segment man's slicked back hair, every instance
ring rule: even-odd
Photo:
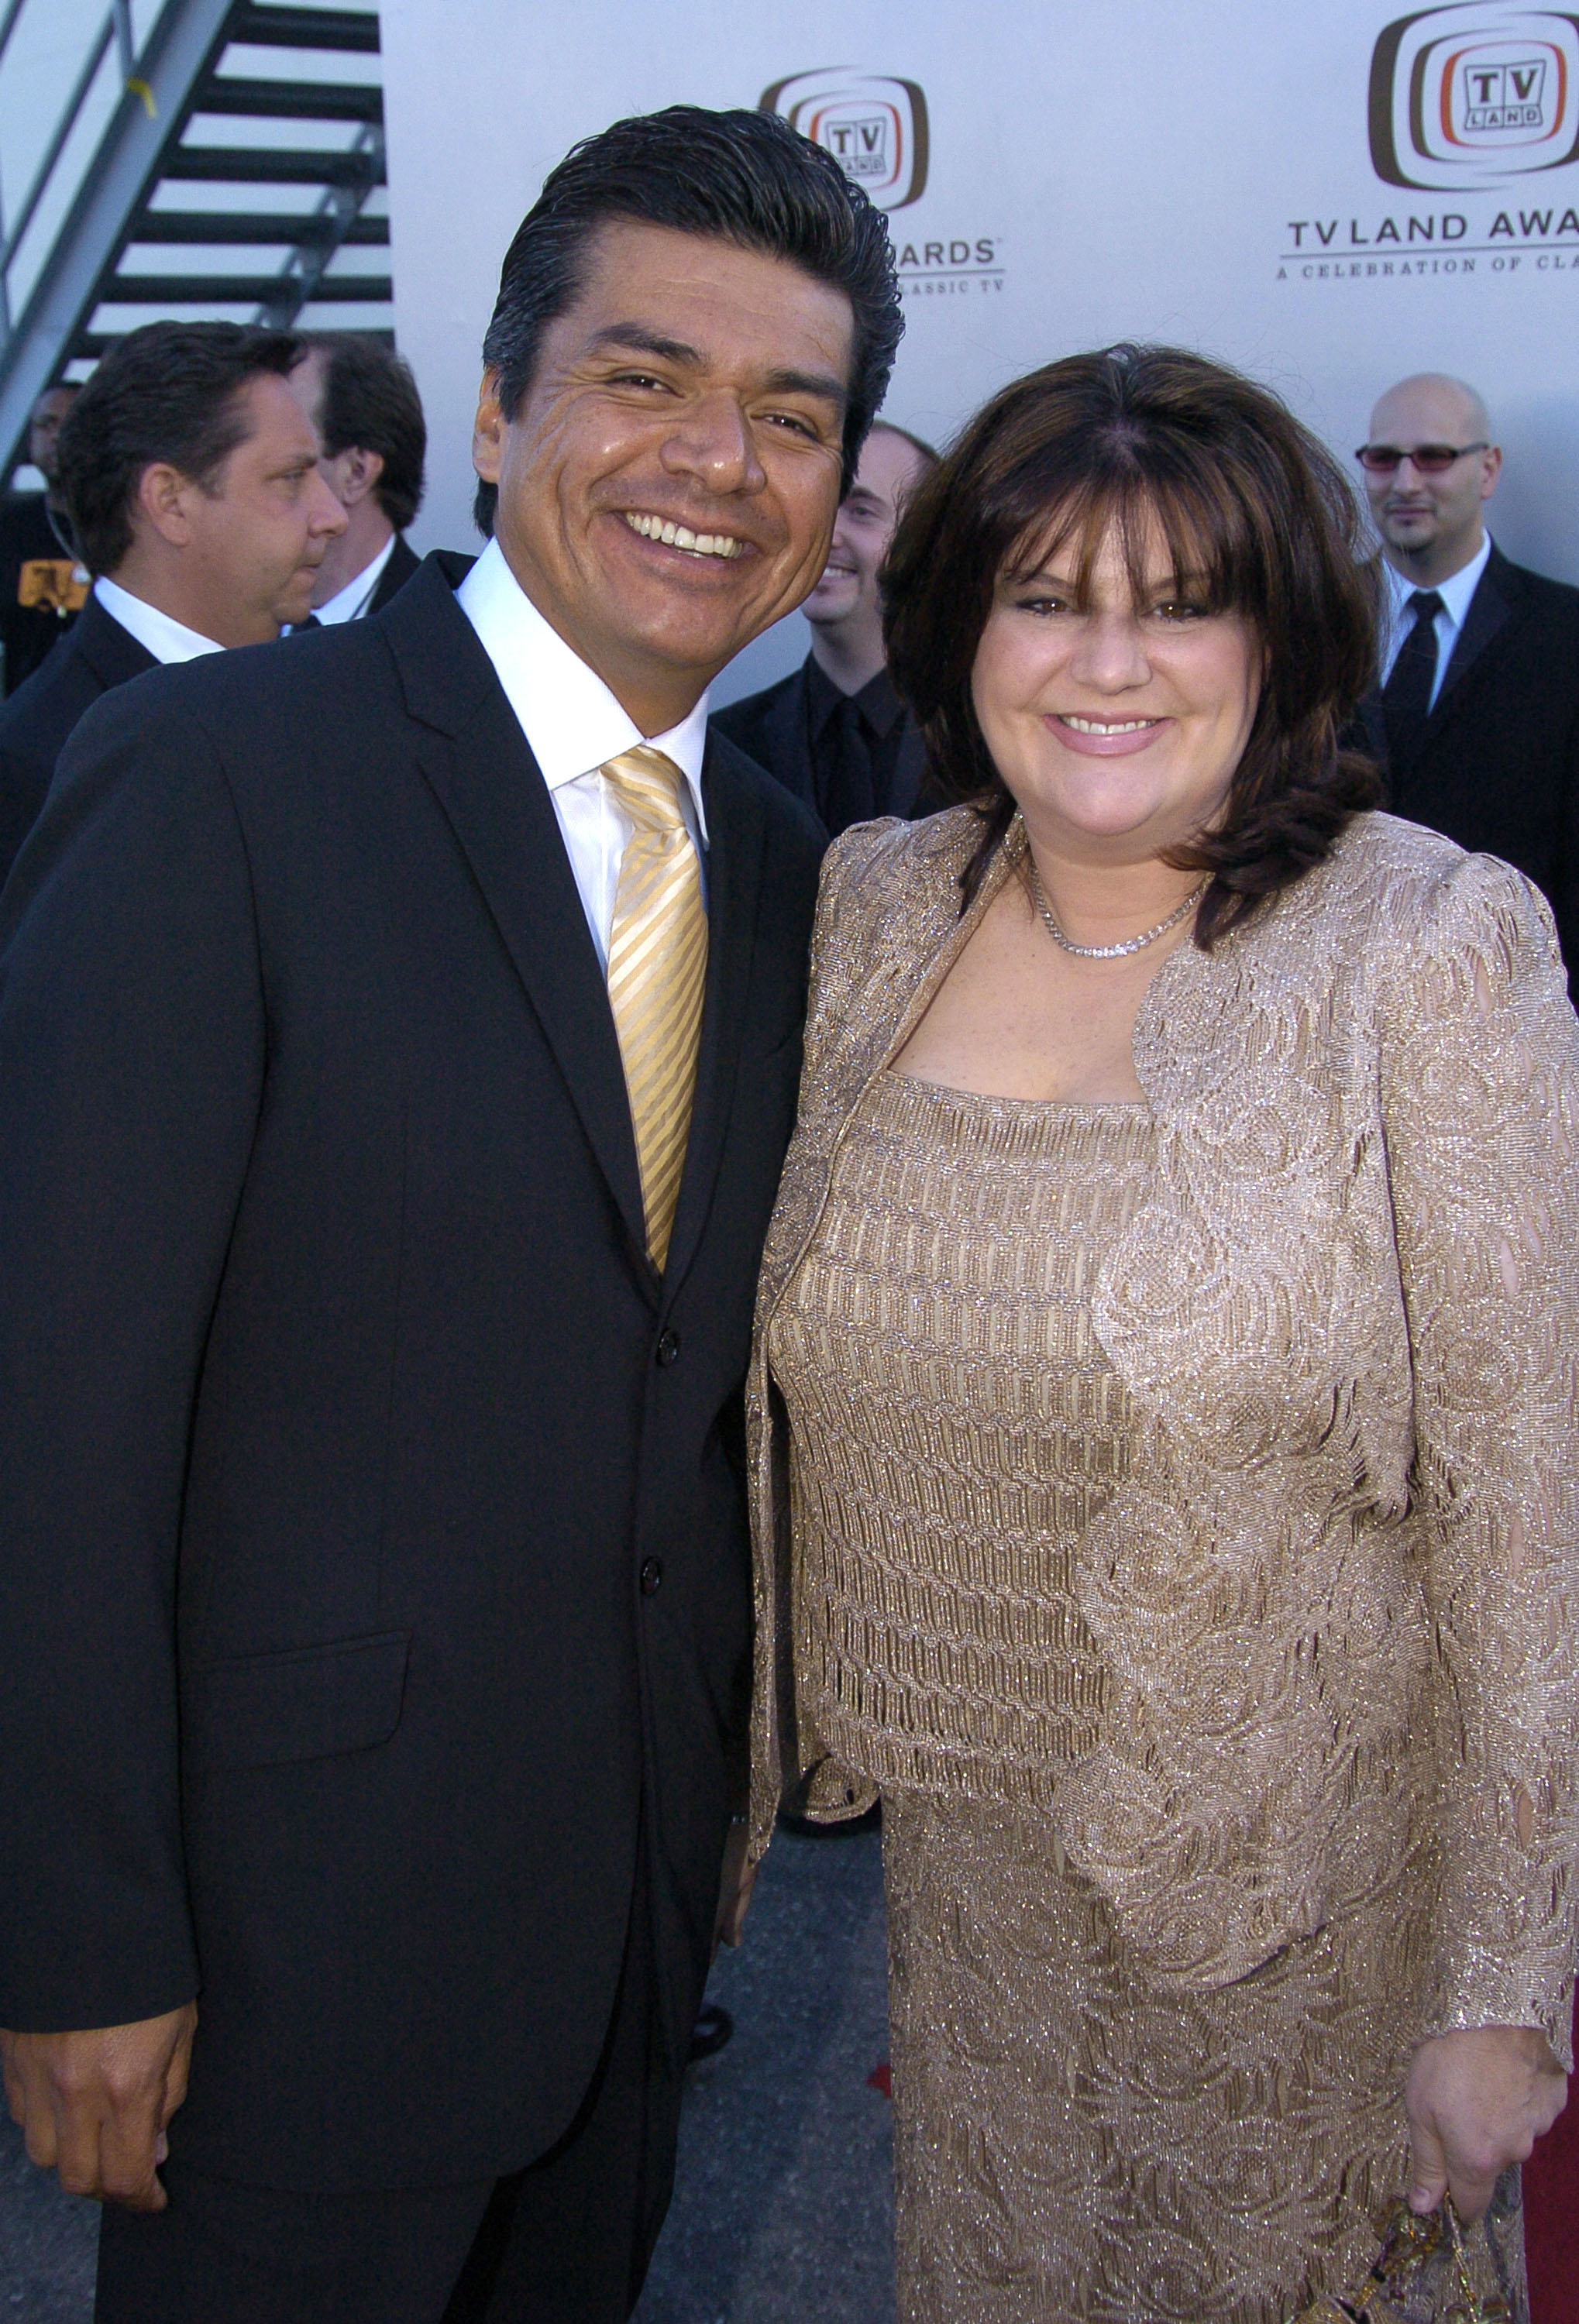
[[[151,465],[168,464],[207,491],[214,489],[226,460],[251,432],[241,392],[253,378],[267,374],[287,378],[300,355],[302,341],[293,333],[222,322],[186,324],[154,322],[133,331],[108,350],[60,426],[56,487],[82,560],[95,576],[113,574],[134,545],[131,513],[143,475]]]
[[[426,429],[420,398],[410,366],[398,354],[366,334],[312,334],[304,337],[304,352],[319,352],[323,357],[323,383],[319,421],[324,456],[330,459],[353,447],[379,455],[384,464],[373,493],[395,530],[403,532],[414,520],[423,500]]]
[[[771,114],[676,106],[656,114],[626,118],[579,143],[557,165],[519,229],[503,263],[497,301],[484,343],[484,362],[497,370],[501,406],[507,420],[514,420],[533,380],[543,330],[572,306],[584,286],[588,250],[600,227],[622,220],[708,236],[783,260],[848,298],[854,313],[854,353],[843,445],[845,489],[853,478],[862,443],[886,391],[903,324],[899,285],[884,219],[830,156]],[[491,534],[497,489],[480,482],[475,509],[479,530]]]

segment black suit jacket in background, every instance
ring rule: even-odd
[[[387,563],[380,576],[364,618],[369,618],[382,611],[393,596],[420,569],[420,562],[402,534],[397,534]]]
[[[667,2042],[683,2058],[708,1963],[720,1859],[743,1750],[753,1615],[741,1412],[758,1258],[793,1116],[820,834],[780,788],[716,739],[705,761],[709,956],[694,1123],[665,1277],[647,1262],[634,1142],[607,991],[548,791],[453,587],[465,561],[433,558],[378,617],[160,672],[98,706],[76,736],[0,908],[0,2024],[53,2029],[139,2020],[199,1995],[190,2092],[171,2135],[191,2165],[245,2182],[318,2190],[455,2182],[520,2168],[562,2134],[587,2087],[614,2001],[643,1818]]]
[[[70,630],[78,615],[43,604],[25,605],[20,601],[23,570],[36,560],[75,566],[75,559],[65,541],[63,519],[58,530],[44,493],[6,493],[0,496],[0,646],[5,650],[0,693],[14,695]]]
[[[90,595],[70,630],[59,639],[46,659],[0,708],[0,887],[41,810],[60,752],[83,715],[102,694],[155,667],[155,658],[110,615],[95,595]]]
[[[818,813],[808,691],[808,663],[771,687],[716,712],[709,720],[710,730],[725,737],[771,774],[814,814]],[[941,802],[922,797],[926,765],[925,746],[907,711],[888,813],[905,817],[929,811]]]
[[[1442,832],[1468,850],[1493,853],[1519,868],[1540,888],[1553,907],[1572,987],[1579,964],[1579,590],[1514,565],[1493,546],[1416,750],[1403,764],[1390,764],[1380,692],[1362,705],[1364,740],[1387,771],[1390,806],[1395,813]]]

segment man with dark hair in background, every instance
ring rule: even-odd
[[[56,449],[60,429],[80,388],[73,383],[60,383],[43,391],[31,409],[26,459],[44,477],[44,492],[7,492],[0,502],[0,694],[14,693],[69,628],[86,593],[56,492]]]
[[[853,485],[842,503],[824,573],[801,609],[813,632],[809,654],[800,669],[775,685],[715,713],[713,724],[814,810],[833,837],[855,822],[887,814],[906,817],[930,810],[923,794],[925,748],[886,672],[879,573],[907,497],[938,456],[928,444],[886,421],[878,421],[868,437]]]
[[[713,1948],[741,1910],[753,1621],[743,1401],[759,1255],[795,1110],[808,954],[823,836],[808,813],[706,724],[709,681],[814,585],[903,325],[884,221],[827,155],[771,115],[680,108],[615,124],[559,165],[505,257],[472,441],[494,538],[475,564],[436,554],[378,615],[147,678],[97,706],[71,745],[0,908],[0,1632],[26,1641],[0,1689],[0,2022],[8,2092],[35,2161],[103,2199],[98,2324],[624,2324],[669,2200],[683,2068]]]
[[[93,587],[77,623],[0,713],[0,883],[42,806],[60,751],[84,713],[104,692],[156,667],[277,637],[284,625],[305,618],[319,563],[346,520],[317,471],[317,441],[289,383],[300,349],[293,335],[222,323],[153,323],[134,331],[110,350],[74,404],[59,435],[57,490]]]
[[[318,576],[312,606],[319,624],[330,625],[377,613],[418,569],[419,560],[402,537],[418,512],[423,497],[426,428],[420,396],[409,366],[398,355],[367,335],[323,335],[308,337],[292,381],[319,438],[321,475],[346,514],[346,530],[328,549]]]

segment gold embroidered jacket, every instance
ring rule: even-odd
[[[1127,1940],[1157,1976],[1196,1987],[1231,1981],[1362,1896],[1408,1851],[1437,1886],[1436,1960],[1422,1966],[1423,2031],[1501,2022],[1539,2025],[1565,2060],[1574,1949],[1579,1752],[1579,1038],[1547,908],[1519,873],[1380,814],[1355,819],[1327,860],[1208,954],[1187,944],[1164,963],[1140,1009],[1133,1053],[1157,1129],[1154,1183],[1096,1275],[1091,1315],[1105,1353],[1168,1451],[1165,1466],[1114,1496],[1085,1563],[1080,1611],[1106,1665],[1108,1707],[1097,1747],[1057,1778],[1005,1764],[1005,1793],[1048,1816],[1053,1843],[1106,1895]],[[784,1410],[768,1374],[767,1325],[817,1224],[845,1130],[870,1083],[901,1047],[1026,843],[1017,821],[964,919],[956,881],[980,828],[959,809],[922,823],[860,825],[829,853],[820,898],[799,1116],[764,1255],[749,1406],[758,1569],[753,1844],[765,1848],[781,1791],[796,1786],[813,1812],[849,1812],[873,1795],[826,1746],[838,1705],[817,1699],[819,1657],[795,1647],[796,1582]],[[927,1739],[909,1735],[902,1760],[913,1782]]]

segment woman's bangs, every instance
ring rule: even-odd
[[[1076,608],[1088,609],[1094,571],[1106,542],[1116,534],[1133,596],[1138,603],[1161,587],[1188,592],[1212,613],[1260,611],[1259,567],[1252,534],[1235,495],[1223,488],[1223,480],[1190,474],[1187,466],[1153,475],[1128,463],[1122,470],[1085,480],[1020,529],[1002,562],[1002,577],[1019,586],[1057,565],[1074,587]]]

